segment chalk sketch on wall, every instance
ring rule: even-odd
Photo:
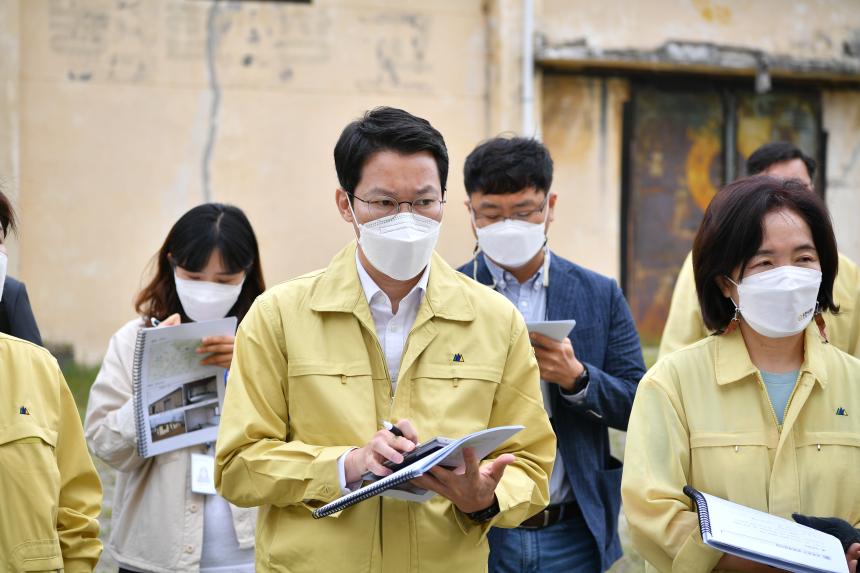
[[[426,93],[437,85],[429,76],[433,69],[430,59],[433,17],[430,7],[402,11],[394,7],[370,9],[344,2],[325,4],[220,2],[214,18],[209,18],[211,3],[202,1],[80,0],[43,0],[37,5],[44,8],[49,58],[38,63],[48,68],[48,75],[74,82],[135,83],[198,87],[207,85],[206,67],[210,54],[218,70],[218,79],[222,88],[238,87],[325,90],[394,91]],[[215,50],[207,50],[213,37]]]

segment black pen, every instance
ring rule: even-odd
[[[404,435],[402,431],[396,426],[387,421],[383,420],[382,419],[381,423],[385,429],[393,434],[398,437],[403,437]]]

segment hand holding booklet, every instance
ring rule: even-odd
[[[424,474],[437,465],[451,469],[460,467],[464,465],[463,452],[464,448],[472,448],[480,461],[494,451],[512,436],[524,428],[524,426],[500,426],[479,431],[455,440],[438,437],[417,447],[414,451],[422,450],[422,457],[389,475],[381,478],[372,474],[365,474],[364,479],[371,483],[315,510],[312,516],[318,519],[338,512],[348,507],[377,495],[383,495],[409,501],[423,502],[434,496],[434,492],[412,486],[407,482]]]
[[[138,454],[145,458],[197,444],[215,441],[223,402],[225,385],[223,368],[199,363],[207,356],[196,352],[204,337],[234,335],[237,323],[235,316],[222,319],[155,328],[144,328],[138,331],[134,354],[133,373],[133,403],[136,420]]]
[[[718,550],[750,560],[797,573],[848,573],[848,568],[842,544],[836,537],[786,519],[731,502],[715,496],[700,492],[686,485],[683,492],[693,500],[698,516],[703,542]]]

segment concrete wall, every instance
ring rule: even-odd
[[[846,57],[846,50],[855,49],[860,41],[860,8],[855,0],[754,0],[743,2],[732,0],[663,0],[656,2],[632,2],[628,0],[543,0],[539,26],[546,43],[553,45],[583,41],[598,50],[626,49],[652,50],[669,41],[698,42],[737,47],[800,58],[840,60]]]
[[[182,212],[204,200],[231,201],[246,210],[259,235],[267,281],[272,284],[321,266],[352,236],[351,228],[340,220],[332,203],[336,180],[330,152],[344,124],[377,104],[401,106],[430,120],[445,136],[450,150],[449,204],[438,249],[453,265],[467,259],[474,245],[463,201],[462,164],[468,152],[485,137],[520,129],[521,0],[439,0],[432,2],[384,0],[315,0],[309,4],[167,0],[0,0],[0,176],[21,211],[22,235],[10,261],[14,272],[26,282],[46,341],[72,343],[80,360],[98,361],[112,332],[132,316],[131,300],[168,228]],[[740,5],[724,0],[663,0],[656,2],[537,0],[538,46],[586,45],[588,54],[614,50],[652,51],[670,41],[712,43],[833,64],[843,72],[856,64],[860,47],[860,14],[855,0],[799,1],[761,0]],[[535,78],[538,125],[556,160],[556,189],[560,199],[549,242],[558,253],[611,276],[619,277],[622,106],[629,93],[623,70],[606,79],[542,71],[540,64]],[[828,192],[843,250],[860,260],[860,230],[849,219],[857,210],[859,93],[838,88],[824,93],[824,122],[830,134]]]
[[[339,219],[333,204],[336,181],[331,153],[342,127],[366,109],[379,105],[397,105],[429,119],[447,137],[451,159],[449,206],[439,250],[453,262],[467,260],[473,244],[463,203],[462,162],[469,149],[488,134],[486,106],[486,32],[482,2],[457,0],[407,4],[387,0],[316,1],[309,5],[167,1],[152,2],[3,0],[9,14],[19,9],[21,208],[24,230],[18,274],[27,282],[45,340],[73,343],[79,359],[94,361],[104,352],[110,334],[132,315],[131,301],[148,262],[177,216],[206,199],[235,203],[246,210],[259,235],[267,281],[271,284],[325,265],[334,252],[353,236],[351,228]]]

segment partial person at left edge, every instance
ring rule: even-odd
[[[0,210],[8,214],[0,231],[0,332],[28,341],[41,346],[42,340],[30,303],[24,283],[8,276],[8,255],[6,247],[8,232],[15,230],[15,223],[14,212],[7,198],[0,192]]]
[[[79,415],[74,399],[56,361],[48,351],[29,342],[0,333],[0,428],[0,550],[0,571],[64,571],[68,573],[89,573],[95,567],[102,550],[98,519],[102,497],[101,483],[87,451]],[[0,230],[4,236],[15,227],[12,209],[6,197],[0,191]]]

